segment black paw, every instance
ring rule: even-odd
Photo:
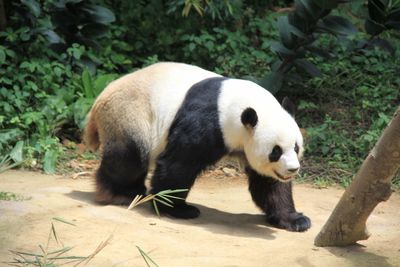
[[[311,227],[311,221],[308,217],[303,215],[302,213],[297,213],[297,212],[289,215],[289,226],[286,230],[298,232],[303,232],[307,230]]]
[[[200,214],[200,210],[194,206],[190,205],[184,204],[175,205],[174,207],[170,207],[163,205],[158,204],[157,207],[161,214],[165,214],[171,216],[175,218],[184,219],[190,219],[197,218]]]
[[[306,216],[305,216],[301,213],[294,212],[286,216],[282,216],[281,218],[274,217],[276,216],[271,217],[267,217],[267,220],[270,224],[279,228],[285,229],[289,231],[298,232],[303,232],[307,230],[311,227],[311,220]]]

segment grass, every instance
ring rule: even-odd
[[[149,257],[147,253],[146,253],[138,246],[136,246],[141,255],[145,262],[148,267],[151,267],[152,265],[156,267],[158,267],[158,265],[154,260]]]
[[[60,239],[53,222],[51,222],[51,227],[48,236],[47,241],[45,245],[39,244],[38,246],[40,250],[38,253],[10,250],[14,257],[12,261],[8,262],[3,262],[12,266],[28,266],[51,267],[59,266],[68,264],[73,266],[86,265],[103,249],[108,245],[111,240],[112,236],[111,234],[106,241],[101,242],[98,246],[90,255],[86,256],[78,256],[68,255],[68,253],[74,248],[72,247],[62,245]],[[77,226],[76,225],[64,219],[56,217],[52,220],[73,226]],[[53,239],[59,247],[55,249],[50,249],[50,244]]]
[[[7,201],[22,201],[31,199],[31,197],[25,197],[19,194],[11,193],[13,192],[8,192],[0,191],[0,200]]]

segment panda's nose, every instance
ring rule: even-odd
[[[292,168],[287,170],[290,171],[288,172],[294,173],[298,171],[300,169],[298,168]]]

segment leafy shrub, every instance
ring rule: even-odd
[[[344,46],[339,44],[332,38],[323,38],[324,45],[331,48],[337,56],[328,60],[314,59],[322,72],[330,75],[312,79],[304,83],[293,84],[288,88],[284,89],[280,94],[289,94],[301,99],[299,107],[299,119],[302,126],[307,128],[308,137],[306,150],[309,158],[321,164],[321,158],[325,163],[327,169],[342,169],[346,171],[346,179],[350,178],[370,151],[387,125],[399,104],[400,96],[400,77],[395,74],[399,72],[399,50],[394,57],[386,51],[378,48],[347,50]],[[400,40],[390,40],[395,46],[400,47]],[[349,48],[355,47],[352,43],[348,43]]]
[[[321,167],[317,171],[328,176],[335,170],[341,170],[337,176],[344,185],[374,144],[398,104],[400,88],[398,51],[400,44],[394,37],[397,24],[392,22],[398,18],[398,1],[370,0],[367,5],[362,1],[354,1],[328,13],[337,3],[346,1],[322,1],[308,0],[294,1],[294,6],[299,8],[298,15],[283,16],[268,9],[271,5],[285,5],[288,1],[185,1],[181,0],[123,1],[28,1],[6,2],[8,26],[0,35],[0,160],[17,162],[10,155],[23,146],[25,164],[54,172],[59,156],[66,153],[59,141],[66,139],[78,142],[85,116],[96,96],[111,80],[134,69],[160,61],[178,61],[195,64],[228,76],[259,80],[272,70],[276,70],[285,59],[289,60],[296,72],[289,72],[277,97],[288,95],[299,103],[299,121],[308,133],[306,158]],[[323,35],[319,38],[319,31],[354,31],[347,21],[339,19],[339,15],[344,16],[360,30],[348,39]],[[369,29],[364,33],[364,17],[377,22],[381,30],[374,35]],[[88,14],[88,6],[100,10],[104,17],[94,17]],[[59,21],[55,15],[61,13],[74,21]],[[322,74],[310,80],[301,80],[313,73]],[[305,19],[310,30],[298,26]],[[283,48],[300,52],[294,57]],[[280,40],[284,48],[273,42]],[[324,10],[314,8],[326,5]],[[314,53],[325,57],[314,57]],[[370,8],[373,3],[378,9]]]

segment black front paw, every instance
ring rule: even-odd
[[[157,207],[161,214],[166,214],[171,216],[175,218],[184,219],[190,219],[197,218],[200,214],[200,210],[194,206],[186,204],[178,204],[173,206],[175,207],[170,207],[161,204],[157,206]]]
[[[301,213],[298,213],[296,212],[289,215],[289,226],[286,230],[298,232],[303,232],[307,230],[311,227],[311,220],[306,216]]]
[[[267,220],[270,224],[279,228],[285,229],[289,231],[298,232],[303,232],[307,230],[311,227],[311,220],[306,216],[305,216],[301,213],[294,212],[284,216],[267,216]]]

